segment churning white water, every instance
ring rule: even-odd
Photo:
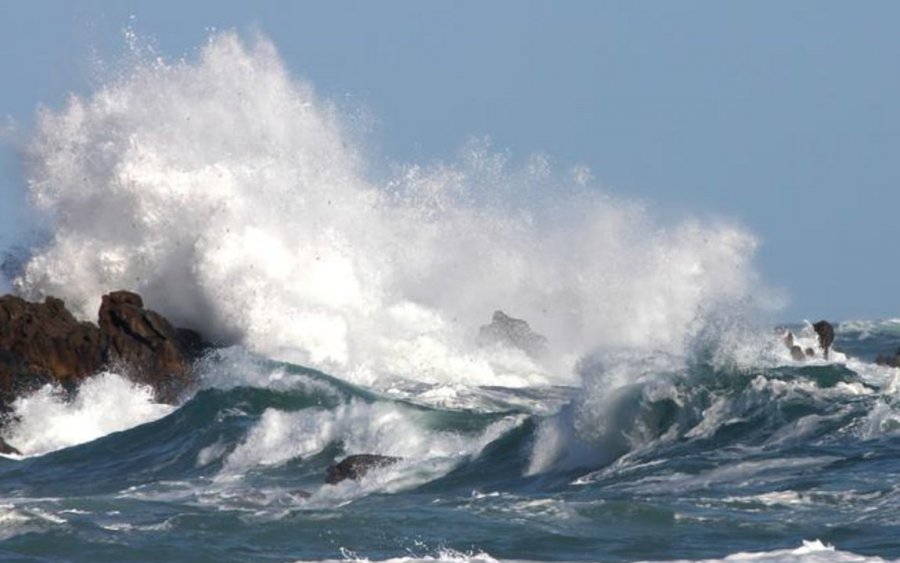
[[[151,60],[135,66],[85,98],[73,96],[63,109],[41,111],[27,169],[30,196],[54,226],[48,244],[36,250],[14,285],[25,296],[59,295],[83,318],[94,319],[101,294],[124,287],[141,293],[147,303],[179,324],[195,328],[224,343],[241,343],[256,352],[321,368],[356,382],[375,385],[393,375],[424,382],[523,385],[572,381],[575,361],[597,346],[623,346],[678,351],[710,311],[725,303],[753,301],[757,282],[751,263],[756,243],[750,234],[728,223],[690,220],[667,226],[639,205],[618,200],[594,186],[586,170],[556,171],[539,155],[518,166],[484,143],[471,142],[453,163],[408,164],[386,179],[369,171],[380,165],[369,161],[338,110],[288,73],[272,44],[263,38],[247,44],[232,32],[213,35],[195,60]],[[534,359],[519,351],[477,348],[474,337],[496,308],[525,319],[550,342],[548,355]]]
[[[61,390],[48,385],[27,396],[16,399],[12,405],[17,418],[4,429],[4,436],[26,456],[41,455],[59,449],[89,442],[111,433],[124,430],[161,418],[173,411],[174,407],[155,402],[153,389],[135,383],[115,373],[103,373],[87,380],[81,385],[73,398],[69,399]]]

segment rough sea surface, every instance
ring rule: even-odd
[[[583,166],[563,167],[541,153],[519,160],[477,138],[445,161],[400,164],[380,157],[366,144],[367,112],[327,101],[287,70],[271,42],[222,32],[190,56],[170,62],[129,34],[131,53],[87,94],[39,111],[22,162],[37,221],[33,238],[4,255],[0,287],[31,299],[57,295],[82,319],[94,319],[102,293],[130,289],[177,325],[197,329],[221,346],[198,365],[201,386],[175,406],[155,404],[151,393],[116,373],[97,374],[68,399],[50,387],[18,400],[1,436],[24,454],[0,459],[0,559],[74,561],[518,560],[553,561],[724,559],[857,561],[872,558],[900,559],[900,370],[872,363],[900,346],[900,321],[842,322],[831,358],[795,363],[771,323],[784,299],[755,272],[756,237],[733,221],[657,216],[651,206],[612,194]],[[479,342],[478,333],[497,309],[529,323],[542,349],[525,351],[505,342]],[[327,466],[350,454],[398,456],[402,461],[334,486],[323,483]],[[817,345],[808,322],[790,327],[803,347]]]
[[[435,406],[434,395],[422,388],[401,398],[353,386],[318,371],[268,360],[236,348],[219,351],[206,361],[204,387],[178,408],[146,412],[148,421],[120,431],[97,426],[96,439],[64,448],[65,432],[88,432],[95,421],[146,405],[140,391],[112,375],[70,405],[46,393],[19,407],[24,419],[8,438],[35,453],[22,459],[0,459],[0,557],[11,559],[118,561],[278,561],[336,559],[622,560],[719,559],[738,552],[766,552],[773,560],[851,558],[851,553],[900,559],[897,517],[900,512],[900,437],[899,370],[870,364],[875,355],[893,350],[900,340],[900,322],[842,324],[836,346],[852,359],[729,370],[698,364],[669,371],[646,371],[608,397],[601,412],[587,413],[605,431],[589,444],[550,428],[565,427],[591,407],[575,387],[468,387],[459,408]],[[326,466],[353,452],[402,456],[405,461],[370,472],[359,482],[323,483]],[[580,459],[546,458],[546,448],[582,448]]]

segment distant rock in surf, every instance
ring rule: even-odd
[[[898,348],[893,355],[880,355],[875,359],[876,364],[881,365],[893,367],[900,367],[900,348]]]
[[[76,320],[59,298],[47,297],[43,303],[33,303],[11,295],[0,297],[0,413],[9,413],[12,401],[24,393],[30,392],[48,383],[54,383],[72,392],[81,381],[107,368],[120,370],[136,381],[153,387],[158,401],[171,403],[194,382],[192,363],[206,345],[196,332],[175,328],[159,314],[144,307],[140,295],[125,291],[117,291],[103,297],[99,313],[99,326]]]
[[[784,344],[789,351],[793,360],[798,361],[804,361],[811,358],[815,358],[817,353],[812,347],[803,348],[797,344],[793,333],[785,328],[780,327],[776,329],[776,333],[781,335]],[[833,325],[824,319],[813,324],[812,327],[817,336],[819,347],[822,351],[823,358],[828,359],[830,350],[835,338]]]
[[[818,336],[819,344],[824,354],[824,358],[828,360],[829,354],[829,350],[835,339],[834,330],[832,324],[825,320],[821,320],[813,324],[813,327]]]
[[[347,479],[358,480],[363,477],[366,473],[373,469],[387,466],[401,461],[401,458],[371,454],[358,454],[349,456],[340,462],[329,467],[326,474],[325,482],[328,484],[336,484]]]
[[[544,336],[534,332],[526,321],[508,316],[502,311],[498,310],[493,313],[492,323],[480,327],[477,342],[479,346],[489,346],[500,344],[517,348],[525,352],[530,356],[535,357],[543,355],[547,349],[547,340]]]

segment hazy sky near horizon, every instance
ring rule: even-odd
[[[70,92],[86,94],[97,86],[97,60],[115,60],[124,47],[123,27],[152,39],[160,53],[173,57],[194,55],[213,29],[235,29],[246,36],[259,31],[271,39],[294,75],[310,81],[322,96],[368,111],[376,121],[369,138],[373,152],[397,161],[449,160],[470,137],[490,136],[494,145],[520,159],[539,151],[562,165],[586,164],[602,184],[620,196],[644,200],[663,215],[717,217],[737,221],[761,239],[757,263],[766,283],[786,290],[790,300],[782,319],[900,317],[898,295],[900,212],[900,33],[900,2],[529,2],[177,2],[165,1],[7,2],[0,4],[0,125],[6,140],[0,152],[0,248],[12,244],[29,223],[22,212],[24,185],[16,152],[33,126],[36,106],[61,107]]]

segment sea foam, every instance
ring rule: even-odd
[[[114,432],[125,430],[160,418],[173,411],[175,407],[155,403],[153,389],[132,382],[116,373],[104,373],[86,380],[71,399],[58,389],[48,385],[29,395],[16,399],[12,405],[16,419],[4,429],[4,437],[26,456],[41,455],[55,450],[88,442]]]

